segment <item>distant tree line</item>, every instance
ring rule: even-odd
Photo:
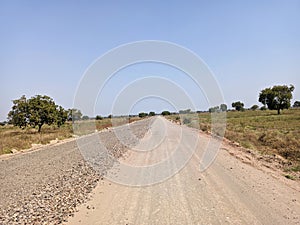
[[[63,125],[67,121],[86,120],[91,119],[87,116],[83,116],[80,110],[76,109],[65,109],[61,106],[55,104],[54,100],[50,97],[45,95],[37,95],[27,99],[24,94],[20,99],[13,100],[13,105],[11,110],[8,114],[8,123],[24,128],[28,126],[37,127],[39,133],[44,124],[50,125],[55,124],[59,127]],[[264,110],[268,109],[271,110],[277,110],[278,114],[280,114],[281,110],[291,108],[292,91],[296,88],[292,85],[289,86],[285,85],[276,85],[274,86],[260,91],[258,101],[264,105],[259,109]],[[224,112],[228,110],[226,103],[221,105],[209,108],[209,112]],[[236,101],[230,105],[238,111],[244,111],[244,103],[240,101]],[[155,112],[141,112],[137,115],[141,118],[149,116],[156,116]],[[193,113],[190,108],[185,110],[179,110],[179,115],[180,114],[186,114]],[[164,116],[178,113],[176,113],[165,110],[160,113]],[[300,108],[300,101],[295,101],[293,105],[294,108]],[[256,110],[260,107],[254,104],[249,110]],[[104,118],[98,115],[95,119],[97,120],[101,120]],[[0,125],[4,125],[7,123],[3,121]],[[107,117],[112,119],[112,114]]]
[[[217,106],[209,108],[209,112],[211,113],[216,112],[223,112],[227,111],[227,105],[226,104],[222,104],[219,106]]]
[[[262,103],[263,105],[260,109],[263,110],[269,109],[270,110],[277,110],[277,113],[280,114],[281,110],[290,108],[291,106],[292,93],[295,89],[293,85],[288,86],[286,85],[275,85],[275,86],[268,88],[263,89],[259,94],[259,96],[258,101]],[[217,106],[209,108],[209,112],[218,112],[227,111],[227,107],[226,104],[222,104],[219,106]],[[231,106],[237,111],[243,111],[245,110],[244,105],[244,103],[240,101],[235,101],[237,102],[233,102]],[[293,105],[294,109],[300,107],[300,101],[295,101]],[[258,105],[254,105],[249,109],[251,110],[255,110],[259,109]]]
[[[155,112],[152,111],[148,113],[142,112],[141,112],[137,115],[141,118],[143,118],[149,116],[155,116],[156,115]]]
[[[191,113],[191,109],[188,109],[184,110],[179,110],[179,114],[187,114]]]

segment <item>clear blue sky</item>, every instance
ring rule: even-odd
[[[59,104],[69,109],[72,105],[74,95],[77,86],[85,70],[95,59],[114,47],[129,42],[143,40],[161,40],[173,42],[191,49],[203,59],[212,70],[222,89],[226,103],[230,105],[232,101],[239,100],[243,101],[247,107],[257,103],[258,93],[263,88],[278,84],[294,84],[296,88],[294,92],[294,100],[300,100],[300,1],[290,0],[272,1],[139,1],[27,1],[1,0],[0,5],[0,71],[1,79],[0,120],[4,120],[12,105],[11,100],[18,98],[24,94],[28,97],[37,94],[48,94]],[[106,114],[110,111],[105,102],[99,102],[99,114]],[[151,109],[159,111],[164,107],[158,100]],[[117,92],[119,86],[112,84],[110,91]],[[205,105],[198,104],[199,109],[207,109]],[[193,98],[198,98],[195,93],[191,92]],[[141,76],[150,73],[145,70]],[[166,77],[171,76],[165,69]]]

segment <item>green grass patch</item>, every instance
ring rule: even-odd
[[[288,179],[295,180],[295,177],[289,174],[287,174],[283,176]]]

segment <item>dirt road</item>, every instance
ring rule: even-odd
[[[113,163],[113,159],[121,156],[126,149],[126,146],[120,142],[112,130],[110,129],[81,137],[76,140],[71,140],[53,145],[48,145],[36,150],[22,152],[15,154],[0,156],[0,224],[22,224],[39,225],[60,224],[72,215],[78,205],[82,204],[101,178],[101,174],[106,172],[110,168]],[[126,132],[129,128],[136,138],[143,138],[148,129],[151,119],[146,119],[125,126],[121,126],[116,128],[122,134],[122,139],[127,143],[134,143],[135,140]],[[97,155],[97,172],[87,164],[79,147],[78,143],[86,146],[91,154],[96,151],[101,144],[106,146],[107,150],[102,156]]]
[[[225,150],[221,149],[214,163],[204,172],[200,172],[199,165],[200,160],[210,140],[208,136],[202,134],[192,129],[174,124],[161,117],[157,117],[150,129],[140,144],[136,148],[142,151],[128,151],[127,155],[111,171],[107,178],[100,181],[94,190],[90,201],[80,207],[74,217],[69,218],[68,224],[102,224],[211,224],[300,224],[300,200],[299,183],[274,177],[264,171],[242,162],[231,155]],[[159,168],[174,172],[186,158],[191,152],[193,138],[199,138],[199,142],[192,157],[183,168],[168,179],[163,179],[168,176],[168,172],[156,170],[157,167],[151,169],[152,173],[139,166],[145,166],[158,165],[160,161],[165,160],[167,166]],[[131,171],[126,165],[137,165],[141,170]],[[179,141],[184,132],[186,136],[183,141]],[[180,149],[176,157],[173,157],[176,149]],[[161,183],[156,183],[157,179],[161,179]],[[139,186],[139,184],[149,184],[146,186]],[[128,180],[126,185],[126,175]],[[150,185],[151,182],[156,184]]]

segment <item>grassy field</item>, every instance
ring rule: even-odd
[[[72,137],[74,135],[72,123],[68,122],[59,128],[54,126],[43,125],[41,133],[38,133],[36,129],[30,127],[23,129],[9,125],[4,126],[0,126],[0,155],[2,154],[11,153],[13,149],[18,150],[27,149],[33,146],[31,144],[46,144],[55,139],[61,140]],[[112,120],[108,118],[104,118],[103,120],[96,120],[79,121],[76,125],[78,129],[78,132],[76,132],[76,135],[82,135],[94,132],[96,128],[98,131],[108,127],[112,127]],[[121,125],[127,123],[129,119],[121,118],[114,118],[113,121],[114,125]],[[140,119],[137,117],[130,117],[129,122],[135,121]]]
[[[277,115],[277,111],[246,111],[242,112],[234,111],[227,112],[227,125],[225,135],[227,139],[237,142],[243,147],[256,150],[262,154],[273,154],[275,153],[280,155],[287,159],[300,163],[300,109],[291,109],[287,110],[284,110],[281,115]],[[206,132],[211,131],[211,117],[210,113],[200,113],[198,122],[196,118],[185,121],[188,126],[195,127],[195,123],[199,124],[198,128]],[[167,118],[174,120],[178,119],[178,115],[172,115]]]

